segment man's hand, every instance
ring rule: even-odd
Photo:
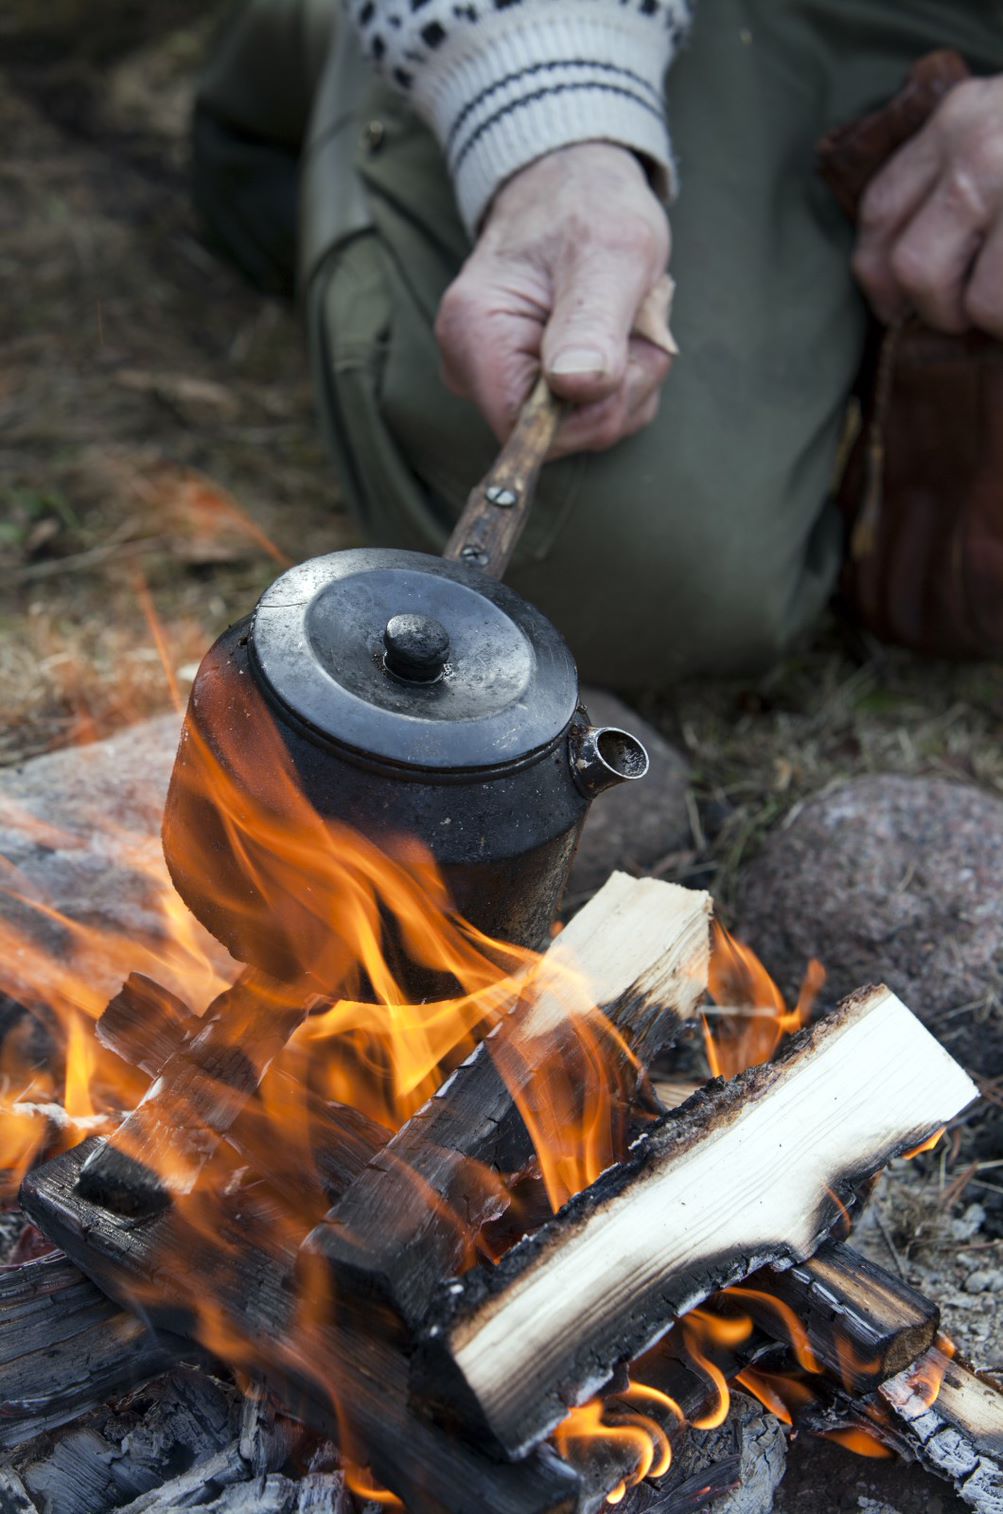
[[[638,309],[665,270],[671,245],[665,211],[648,185],[640,164],[628,150],[603,143],[582,143],[547,154],[514,176],[497,194],[473,253],[442,300],[436,325],[446,383],[454,392],[474,400],[500,440],[506,437],[541,365],[553,391],[578,406],[563,424],[552,455],[606,448],[649,423],[656,413],[660,388],[671,361],[658,347],[631,332]]]
[[[974,326],[1003,339],[1003,75],[989,79],[971,79],[953,88],[921,131],[899,150],[869,185],[862,202],[854,271],[878,317],[891,323],[913,308],[934,328],[958,334]]]

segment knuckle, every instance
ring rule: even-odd
[[[986,185],[998,189],[1003,181],[1003,127],[994,120],[990,123],[982,123],[973,139],[971,155],[971,161],[975,174],[986,181]]]
[[[947,203],[953,214],[968,223],[973,221],[982,222],[987,212],[984,178],[987,172],[986,165],[973,153],[965,161],[953,163],[947,173],[944,188]],[[1003,155],[1001,155],[998,167],[1000,175],[1003,176]]]
[[[983,118],[986,110],[986,79],[969,78],[958,83],[950,89],[938,107],[933,118],[934,124],[953,136],[964,133]]]
[[[566,225],[567,243],[576,260],[602,264],[630,262],[651,271],[651,278],[664,269],[668,253],[667,226],[661,228],[647,216],[637,215],[603,218],[599,226],[586,214],[577,212],[568,218]]]
[[[976,81],[964,80],[949,90],[937,109],[934,119],[938,125],[953,131],[966,124],[971,118],[975,92],[972,87]]]
[[[478,302],[477,295],[461,277],[447,289],[440,302],[436,317],[435,328],[437,336],[440,340],[462,326],[474,313]]]
[[[614,445],[620,438],[624,431],[624,416],[622,406],[618,406],[607,411],[602,417],[598,418],[591,432],[591,444],[597,450],[606,450]]]
[[[656,392],[638,412],[636,412],[629,425],[627,434],[633,435],[651,425],[658,415],[660,404],[660,395]]]
[[[909,293],[916,295],[924,294],[936,288],[937,281],[921,249],[914,246],[912,242],[906,240],[900,242],[892,249],[889,260],[891,272],[900,286]]]
[[[660,262],[664,264],[667,249],[666,244],[667,239],[664,229],[647,217],[639,217],[632,230],[630,239],[632,244],[649,265]]]
[[[880,173],[868,186],[861,200],[858,212],[858,226],[863,233],[876,233],[892,218],[894,210],[890,185]]]

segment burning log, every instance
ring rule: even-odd
[[[1003,1514],[1003,1392],[995,1381],[982,1376],[946,1350],[944,1338],[902,1373],[882,1384],[876,1392],[861,1400],[837,1391],[828,1402],[809,1406],[799,1417],[799,1425],[841,1441],[863,1432],[906,1460],[916,1462],[953,1485],[960,1498],[979,1514]]]
[[[824,1244],[809,1260],[780,1271],[770,1268],[752,1276],[744,1287],[731,1290],[728,1296],[769,1334],[784,1342],[797,1336],[818,1368],[826,1368],[852,1393],[866,1393],[911,1364],[933,1344],[940,1324],[939,1306],[895,1276],[839,1241]],[[660,1079],[653,1083],[654,1092],[665,1109],[677,1108],[699,1090],[697,1083]]]
[[[171,1194],[190,1192],[219,1139],[230,1127],[274,1059],[309,1010],[308,995],[297,998],[288,987],[250,968],[209,1007],[195,1034],[171,1052],[142,1101],[107,1142],[94,1148],[80,1179],[85,1193],[95,1201],[126,1216],[150,1215],[170,1202]]]
[[[826,1243],[808,1260],[781,1272],[765,1272],[728,1295],[767,1332],[788,1340],[794,1328],[799,1331],[820,1367],[827,1369],[851,1394],[866,1393],[909,1366],[933,1344],[941,1320],[938,1306],[905,1283],[840,1242]]]
[[[645,1061],[674,1037],[693,1011],[706,987],[710,902],[707,895],[663,883],[616,874],[557,938],[514,1011],[389,1143],[304,1245],[304,1258],[321,1257],[328,1266],[340,1316],[372,1320],[374,1305],[390,1309],[411,1329],[422,1323],[437,1286],[472,1258],[470,1248],[480,1227],[505,1209],[509,1196],[496,1174],[520,1174],[534,1164],[534,1091],[557,1082],[606,1082],[613,1101],[621,1103],[623,1125]],[[602,1074],[583,1064],[582,1031],[572,1011],[582,983],[605,1017],[586,1032],[601,1040]],[[622,1153],[609,1151],[600,1167]]]
[[[678,1324],[652,1350],[632,1364],[621,1386],[601,1400],[573,1411],[553,1436],[564,1458],[578,1472],[582,1489],[577,1514],[599,1514],[613,1492],[626,1485],[634,1489],[630,1510],[647,1508],[641,1485],[647,1479],[662,1494],[687,1481],[695,1460],[705,1469],[708,1463],[687,1450],[694,1436],[720,1425],[725,1419],[731,1395],[723,1385],[764,1356],[777,1354],[777,1343],[750,1327],[735,1330],[721,1321],[723,1339],[715,1340],[712,1368],[700,1350],[705,1331],[705,1320],[696,1316]],[[724,1454],[714,1487],[731,1487],[731,1473]]]
[[[629,1158],[571,1201],[551,1223],[509,1252],[497,1267],[478,1269],[451,1286],[438,1324],[432,1327],[416,1376],[416,1392],[514,1456],[524,1454],[563,1419],[569,1407],[603,1387],[619,1361],[634,1358],[711,1292],[739,1281],[760,1265],[805,1260],[838,1221],[856,1188],[888,1161],[925,1140],[977,1096],[971,1080],[891,992],[881,987],[861,991],[790,1043],[781,1058],[703,1092],[637,1139]]]
[[[881,1386],[878,1397],[890,1414],[894,1440],[906,1443],[912,1455],[930,1470],[952,1482],[963,1501],[982,1514],[999,1514],[1003,1507],[1003,1393],[1000,1388],[935,1346],[909,1369]]]
[[[87,1142],[29,1174],[22,1189],[23,1206],[108,1295],[127,1307],[141,1301],[144,1315],[160,1330],[187,1334],[197,1331],[196,1305],[206,1297],[206,1278],[213,1277],[216,1317],[232,1343],[247,1342],[248,1367],[294,1414],[349,1451],[359,1450],[377,1478],[406,1502],[410,1514],[570,1514],[576,1507],[578,1485],[574,1472],[544,1448],[516,1465],[501,1464],[413,1412],[408,1403],[408,1361],[373,1331],[349,1331],[303,1318],[304,1296],[297,1288],[296,1252],[281,1210],[266,1186],[250,1181],[236,1192],[226,1180],[215,1185],[212,1235],[188,1226],[182,1203],[141,1219],[125,1219],[86,1199],[79,1190],[78,1173],[93,1143]]]
[[[97,1022],[95,1034],[99,1042],[129,1064],[147,1073],[151,1079],[157,1076],[167,1061],[203,1022],[184,1001],[144,974],[131,973],[116,996],[110,1001]]]
[[[773,1509],[773,1495],[784,1474],[786,1463],[786,1439],[782,1425],[756,1401],[738,1392],[732,1396],[731,1412],[723,1424],[710,1430],[693,1434],[687,1441],[684,1456],[667,1475],[635,1490],[629,1514],[697,1514],[707,1508],[720,1508],[723,1514],[765,1514]]]
[[[164,1371],[176,1361],[204,1360],[208,1354],[180,1335],[152,1331],[131,1312],[116,1305],[67,1258],[55,1255],[0,1271],[0,1447],[19,1445],[44,1429],[70,1422],[89,1408]],[[384,1143],[389,1133],[354,1109],[322,1100],[306,1090],[296,1089],[296,1096],[307,1111],[314,1138],[313,1172],[321,1187],[314,1203],[333,1204]],[[310,1176],[301,1171],[301,1151],[278,1152],[261,1113],[246,1108],[231,1130],[227,1142],[241,1160],[259,1161],[266,1150],[273,1152],[268,1183],[288,1195],[306,1185]],[[163,1034],[154,1017],[150,1034],[133,1036],[116,1038],[116,1049],[141,1056],[146,1045],[162,1042]]]

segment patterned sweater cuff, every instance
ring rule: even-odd
[[[601,140],[620,144],[644,156],[653,170],[655,186],[668,198],[675,192],[675,176],[664,112],[664,76],[676,39],[671,29],[652,25],[651,19],[627,10],[611,11],[599,7],[589,16],[589,0],[580,0],[572,7],[563,7],[551,18],[541,17],[539,6],[513,5],[483,16],[470,34],[452,34],[414,78],[414,104],[436,132],[447,158],[462,218],[473,235],[496,189],[517,171],[549,151],[580,141]]]

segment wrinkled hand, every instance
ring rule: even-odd
[[[541,366],[553,391],[578,406],[562,424],[552,455],[604,449],[649,423],[656,413],[660,388],[669,370],[670,358],[654,344],[631,333],[637,311],[666,268],[671,238],[664,210],[649,187],[640,164],[628,150],[604,143],[582,143],[547,154],[514,176],[497,194],[474,250],[441,302],[436,328],[446,382],[453,392],[474,400],[500,440],[505,438]]]
[[[973,326],[1003,338],[1003,76],[965,81],[953,88],[921,131],[896,153],[868,187],[862,202],[854,271],[879,318],[891,323],[913,308],[936,329],[959,334]]]

